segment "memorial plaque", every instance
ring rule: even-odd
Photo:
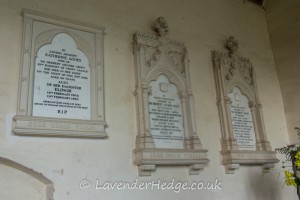
[[[197,134],[194,112],[194,101],[190,85],[187,50],[182,42],[173,40],[166,37],[166,33],[169,33],[167,23],[163,17],[159,17],[154,23],[152,27],[156,35],[147,34],[138,32],[133,35],[133,42],[135,63],[136,87],[135,93],[137,109],[138,123],[138,132],[133,153],[134,158],[133,161],[138,167],[140,176],[149,176],[159,165],[176,166],[188,166],[190,175],[196,175],[209,161],[206,156],[207,150],[203,149],[199,138]]]
[[[262,107],[257,90],[255,70],[251,62],[248,58],[243,57],[238,54],[238,49],[239,45],[237,40],[235,40],[234,36],[230,36],[225,43],[226,52],[216,51],[212,52],[215,79],[216,81],[217,103],[219,111],[219,115],[220,119],[222,136],[221,141],[221,161],[225,168],[225,172],[228,174],[232,174],[242,165],[261,165],[264,173],[271,168],[274,167],[274,163],[278,162],[275,151],[272,151],[272,148],[266,134],[264,124],[262,112]]]
[[[91,118],[90,79],[90,69],[89,62],[86,55],[82,51],[78,49],[75,42],[72,37],[64,33],[60,33],[54,37],[51,44],[47,44],[43,46],[38,50],[35,65],[34,91],[33,102],[32,115],[35,116],[51,117],[56,118],[83,119],[88,120]]]
[[[160,75],[157,80],[150,83],[151,93],[149,96],[149,112],[150,120],[151,134],[154,140],[155,146],[157,148],[167,148],[182,149],[183,147],[184,130],[183,129],[183,120],[181,102],[178,97],[178,93],[177,88],[174,84],[169,83],[167,77],[163,75]]]
[[[14,135],[31,136],[88,138],[106,138],[107,135],[105,130],[106,126],[104,108],[104,90],[103,71],[104,67],[103,54],[104,28],[102,27],[33,11],[27,10],[23,10],[23,18],[24,16],[22,50],[19,83],[17,111],[13,119],[13,131]]]
[[[231,105],[230,109],[232,121],[233,130],[234,136],[237,141],[240,150],[256,150],[256,141],[254,131],[253,121],[251,112],[248,104],[248,100],[246,96],[242,95],[240,91],[236,86],[233,90],[233,92],[228,94],[232,102]]]

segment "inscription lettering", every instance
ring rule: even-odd
[[[178,93],[177,89],[175,85],[169,83],[168,79],[164,75],[160,75],[156,81],[151,82],[150,86],[152,93],[149,97],[149,114],[150,118],[151,134],[154,140],[156,148],[176,148],[183,149],[183,138],[184,134],[183,125],[183,119],[180,99],[178,97]]]
[[[76,130],[95,130],[95,125],[81,124],[76,124]]]
[[[233,91],[233,92],[228,95],[231,99],[232,103],[230,108],[232,121],[233,129],[234,136],[237,141],[240,150],[256,150],[256,142],[254,132],[254,128],[251,111],[248,105],[248,99],[243,95],[241,93],[238,88],[235,87]]]
[[[53,122],[52,124],[51,122],[51,128],[58,129],[70,129],[70,124],[64,123]]]
[[[33,128],[46,128],[46,126],[45,122],[41,122],[31,121],[33,122],[28,122],[28,127]]]
[[[193,153],[195,152],[189,153],[177,153],[161,152],[154,152],[149,154],[151,160],[152,159],[201,159],[202,157],[200,153]]]
[[[81,119],[90,119],[90,69],[88,60],[85,54],[78,49],[73,39],[69,35],[62,33],[55,36],[51,44],[45,45],[38,50],[35,66],[34,91],[33,100],[33,116],[39,116],[60,118]]]

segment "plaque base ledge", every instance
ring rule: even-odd
[[[20,136],[53,137],[79,138],[102,139],[108,137],[105,131],[106,123],[102,121],[90,120],[78,120],[53,118],[41,117],[34,117],[18,116],[13,117],[14,122],[13,129],[12,128],[13,134]]]
[[[155,171],[156,166],[188,166],[190,176],[191,175],[198,175],[200,170],[202,170],[210,160],[207,158],[206,154],[207,150],[203,149],[158,149],[154,148],[148,149],[135,149],[133,152],[134,157],[133,162],[136,165],[138,165],[139,171],[140,176],[151,176],[151,171]]]
[[[279,161],[276,157],[276,152],[274,151],[253,151],[237,150],[233,150],[231,151],[222,151],[220,152],[222,157],[222,164],[224,165],[226,174],[234,174],[236,169],[237,169],[242,165],[261,165],[263,170],[263,172],[268,172],[269,169],[274,167],[274,164],[279,162]]]
[[[103,139],[108,138],[108,135],[106,133],[98,132],[84,132],[66,131],[47,131],[43,130],[43,131],[38,130],[18,129],[13,129],[13,131],[14,135],[21,136],[43,137],[56,137],[73,138],[77,138],[96,139]]]

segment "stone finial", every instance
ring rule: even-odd
[[[158,17],[156,21],[154,23],[153,28],[156,33],[159,37],[161,37],[165,36],[168,32],[169,31],[167,23],[164,18],[165,17],[159,16],[161,17]]]
[[[237,52],[238,48],[238,41],[235,40],[234,36],[230,36],[226,43],[226,48],[228,49],[230,54],[235,54]]]

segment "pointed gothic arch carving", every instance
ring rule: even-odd
[[[199,170],[203,168],[209,161],[206,156],[207,150],[203,149],[199,137],[198,137],[195,123],[193,103],[193,96],[191,91],[188,67],[187,51],[183,43],[167,38],[168,29],[167,22],[161,17],[155,22],[154,29],[156,35],[140,33],[135,33],[133,37],[133,45],[135,62],[136,88],[135,92],[137,109],[138,131],[136,138],[136,145],[133,152],[134,162],[138,167],[140,176],[150,176],[157,166],[164,165],[173,166],[184,165],[189,167],[189,174],[199,174]],[[164,132],[162,127],[156,123],[151,124],[151,120],[156,120],[163,123],[163,121],[169,124],[171,128],[167,128],[168,132]],[[161,88],[157,90],[157,96],[153,95],[150,86],[153,83],[163,84]],[[151,105],[160,103],[166,107],[157,108],[162,110],[157,112],[156,107]],[[158,138],[157,133],[161,141],[160,145],[155,145],[154,138]],[[167,90],[168,84],[174,89],[174,85],[177,92],[171,92]],[[157,82],[162,75],[166,79],[166,83]],[[167,98],[163,96],[163,92],[167,92],[165,96],[173,94],[174,98]],[[180,140],[180,143],[173,142],[172,144],[171,140]],[[155,101],[149,99],[152,98],[163,99]],[[175,113],[172,117],[169,112]],[[166,142],[170,142],[171,144],[166,145]],[[176,134],[176,138],[172,136]]]
[[[262,165],[263,170],[267,171],[275,165],[273,164],[279,161],[276,157],[276,152],[272,150],[270,143],[267,138],[264,125],[264,121],[262,113],[262,106],[259,100],[258,95],[254,69],[249,59],[243,58],[237,54],[238,46],[238,42],[231,35],[225,45],[225,46],[229,52],[212,51],[212,56],[217,96],[217,103],[219,111],[219,115],[221,124],[221,153],[222,163],[225,167],[226,173],[234,173],[242,164],[258,165]],[[245,96],[247,100],[241,106],[234,98],[230,98],[235,87],[240,90],[241,94]],[[255,138],[254,144],[253,143],[253,138]]]

